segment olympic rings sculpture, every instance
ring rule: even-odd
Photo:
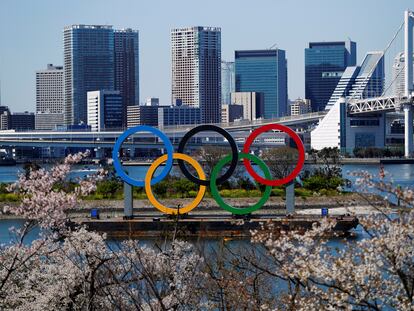
[[[241,153],[235,141],[229,132],[219,126],[207,124],[195,127],[185,134],[179,144],[176,153],[170,139],[159,129],[149,126],[136,126],[125,131],[117,140],[113,149],[113,161],[114,167],[119,177],[132,186],[144,187],[148,199],[153,206],[163,213],[168,214],[185,214],[197,207],[203,199],[207,186],[210,187],[211,194],[219,206],[225,210],[238,215],[248,214],[261,208],[270,197],[272,186],[278,186],[291,182],[299,174],[303,167],[305,159],[305,149],[302,141],[298,135],[288,127],[278,124],[268,124],[255,129],[247,138]],[[269,169],[261,159],[250,153],[251,145],[260,134],[273,130],[285,132],[295,143],[299,154],[297,163],[293,171],[286,177],[273,180]],[[138,132],[149,132],[160,138],[165,146],[166,153],[154,161],[150,166],[143,180],[136,180],[127,175],[123,169],[119,157],[119,153],[123,143],[129,136]],[[254,180],[266,186],[262,198],[255,204],[246,208],[237,208],[226,203],[221,196],[217,186],[230,178],[234,172],[240,160],[242,160],[246,170]],[[167,207],[157,201],[152,191],[152,186],[167,177],[173,165],[174,158],[178,161],[178,166],[185,177],[199,186],[199,191],[192,202],[178,209]],[[207,180],[202,167],[195,159],[184,153],[186,143],[196,134],[204,131],[212,131],[222,135],[230,145],[231,153],[220,160],[212,170],[210,180]],[[186,167],[185,162],[189,163],[195,170],[198,176],[194,176]],[[263,173],[263,178],[253,168],[251,161],[253,161]],[[161,172],[153,178],[155,172],[164,162],[165,165]],[[230,163],[225,173],[220,177],[218,176],[222,168]]]

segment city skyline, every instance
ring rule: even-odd
[[[20,10],[21,5],[10,2],[0,11],[1,28],[0,33],[3,42],[8,42],[0,51],[0,73],[2,100],[2,105],[8,105],[12,111],[35,110],[35,72],[48,63],[63,65],[63,46],[61,37],[64,26],[77,23],[90,24],[105,24],[112,25],[116,28],[128,28],[137,29],[140,33],[141,102],[148,97],[159,97],[162,104],[170,104],[171,84],[171,64],[169,35],[172,28],[199,25],[222,28],[222,60],[233,61],[234,51],[238,49],[266,49],[276,43],[277,47],[285,50],[288,63],[288,95],[290,99],[304,96],[304,49],[310,41],[338,41],[345,40],[349,37],[358,44],[358,62],[367,51],[383,49],[400,22],[401,11],[410,5],[410,1],[401,1],[390,8],[387,1],[368,1],[361,5],[356,1],[349,1],[345,4],[325,1],[317,1],[310,4],[303,1],[293,4],[265,2],[267,6],[276,9],[264,11],[251,4],[241,5],[233,0],[222,4],[217,1],[210,1],[208,7],[202,12],[186,8],[188,14],[180,15],[166,14],[176,12],[176,8],[167,9],[173,4],[167,3],[161,6],[154,3],[139,4],[127,1],[120,2],[120,8],[109,7],[110,2],[101,2],[91,1],[86,4],[79,1],[73,1],[69,4],[57,4],[47,1],[33,3],[27,2],[27,11],[39,13],[28,15]],[[340,12],[342,17],[352,12],[352,23],[336,23],[337,19],[331,14],[334,10]],[[241,19],[229,19],[225,13],[232,8],[238,13]],[[381,20],[382,24],[366,23],[367,15],[374,16],[372,20]],[[188,1],[175,1],[177,8],[188,7]],[[14,24],[13,32],[8,31],[8,24]],[[296,20],[305,21],[309,18],[306,27]],[[64,16],[50,13],[60,11],[65,12]],[[99,14],[88,9],[94,6]],[[391,64],[386,64],[387,75]],[[125,14],[125,5],[129,8],[126,12],[134,12]]]

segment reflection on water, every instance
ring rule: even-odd
[[[414,189],[414,164],[388,164],[383,166],[386,174],[383,182],[391,183],[395,187],[410,188]],[[371,165],[344,165],[343,170],[343,177],[348,179],[352,182],[353,186],[357,177],[350,175],[351,172],[355,172],[363,170],[367,171],[373,175],[373,179],[378,181],[379,179],[380,166],[373,164]],[[371,192],[382,196],[387,198],[387,200],[394,204],[397,204],[397,198],[393,195],[386,193],[380,191],[376,189],[367,189]],[[355,191],[359,191],[358,187],[352,186],[350,190]]]
[[[391,182],[396,186],[406,187],[410,187],[414,188],[414,164],[388,164],[383,166],[386,173],[386,177],[385,180]],[[347,173],[355,171],[365,170],[372,174],[377,178],[380,170],[380,165],[343,165],[343,176],[354,182],[355,178]]]
[[[24,225],[24,221],[22,220],[8,219],[3,219],[5,220],[0,220],[0,244],[6,243],[12,243],[17,241],[17,237],[16,236],[10,229],[11,228],[19,229],[20,228]],[[31,242],[39,237],[40,232],[39,228],[34,228],[25,238],[24,242],[28,244],[32,243]]]
[[[226,246],[237,247],[251,247],[250,238],[234,238],[226,239],[226,237],[219,238],[195,238],[185,239],[200,247],[208,249],[211,247],[215,248],[222,243],[226,243]],[[22,227],[24,223],[24,220],[6,219],[0,220],[0,244],[16,242],[16,237],[10,230],[11,227],[18,229]],[[343,245],[344,241],[357,241],[366,237],[366,233],[359,226],[351,231],[349,236],[337,238],[337,237],[330,239],[329,246],[334,248]],[[161,248],[170,242],[170,239],[163,238],[148,238],[138,239],[141,245],[156,245]],[[25,243],[29,244],[35,239],[39,238],[40,231],[37,227],[27,235],[24,241]],[[123,239],[109,239],[108,242],[111,247],[115,249],[122,243]]]

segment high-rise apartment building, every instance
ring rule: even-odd
[[[41,130],[50,130],[55,128],[55,127],[63,124],[64,114],[64,75],[63,66],[55,66],[52,64],[48,64],[46,70],[40,70],[36,72],[36,114],[35,118],[36,122],[35,128]]]
[[[125,127],[126,125],[127,106],[134,105],[139,105],[140,96],[139,95],[139,35],[138,31],[127,28],[129,29],[115,30],[114,34],[115,72],[115,90],[119,90],[122,97],[123,105],[123,121]]]
[[[310,101],[311,100],[298,98],[299,99],[297,99],[290,103],[290,115],[292,116],[296,116],[309,113],[313,111],[312,110]]]
[[[0,130],[8,130],[10,126],[10,114],[9,112],[5,112],[0,115]]]
[[[311,99],[312,111],[320,111],[324,110],[343,73],[347,67],[356,65],[356,55],[357,51],[355,42],[351,41],[344,41],[340,42],[310,42],[309,47],[305,49],[305,99]]]
[[[122,128],[123,121],[122,102],[122,98],[119,91],[97,90],[99,91],[91,91],[87,93],[87,100],[88,104],[87,109],[88,124],[91,128],[92,131],[101,131],[105,129],[118,129]]]
[[[234,62],[222,61],[221,64],[221,99],[222,105],[226,105],[230,104],[230,93],[234,92],[235,90],[235,66]]]
[[[288,99],[287,92],[287,62],[284,50],[278,49],[272,49],[270,50],[255,50],[235,51],[235,64],[236,86],[236,92],[259,92],[263,93],[264,99],[264,118],[273,118],[283,116],[287,114],[287,103]]]
[[[9,106],[6,106],[0,105],[0,130],[8,130],[10,127],[10,111],[8,107]]]
[[[192,107],[199,107],[201,110],[201,118],[203,123],[213,123],[220,122],[221,106],[221,29],[214,27],[203,27],[199,26],[195,27],[175,29],[171,30],[172,52],[172,103],[181,102]]]
[[[115,66],[114,61],[114,33],[112,26],[102,25],[72,25],[64,28],[64,72],[65,94],[65,124],[68,125],[74,124],[87,123],[87,92],[101,89],[110,90],[114,90],[114,70]]]
[[[63,66],[53,66],[53,64],[48,64],[46,70],[40,70],[36,72],[36,112],[41,112],[62,113],[64,106],[64,91]]]

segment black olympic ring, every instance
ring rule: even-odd
[[[201,125],[192,129],[184,135],[182,139],[179,144],[177,151],[179,153],[183,153],[186,144],[189,139],[194,135],[200,132],[205,131],[213,131],[218,133],[225,137],[229,143],[231,147],[232,151],[232,158],[228,170],[222,176],[217,179],[216,184],[220,184],[224,182],[229,179],[235,170],[237,166],[238,162],[238,148],[236,143],[232,136],[227,131],[220,127],[213,125]],[[190,180],[198,185],[209,186],[210,182],[209,180],[201,180],[190,173],[185,165],[183,160],[179,159],[178,164],[183,174]]]

